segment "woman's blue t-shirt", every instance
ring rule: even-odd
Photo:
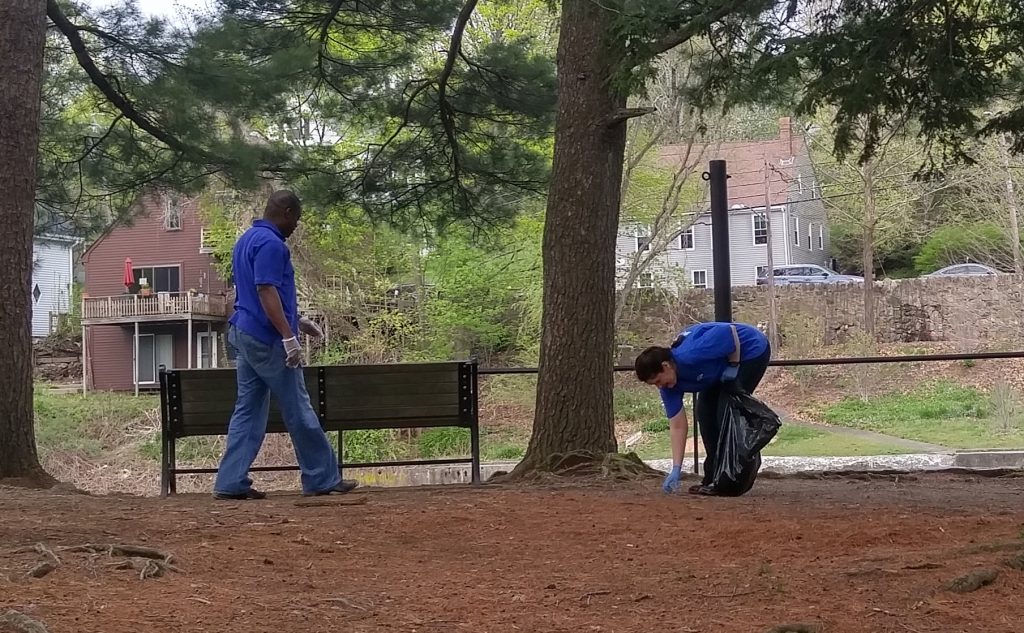
[[[768,350],[768,339],[762,332],[752,325],[736,323],[710,322],[695,325],[684,332],[680,339],[671,349],[676,368],[677,380],[673,387],[660,389],[667,417],[674,417],[683,408],[683,394],[702,392],[720,383],[722,375],[728,364],[728,356],[736,349],[730,325],[735,325],[740,343],[740,360],[744,361],[759,358]]]

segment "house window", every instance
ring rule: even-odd
[[[637,279],[637,288],[654,288],[654,282],[653,273],[649,272],[644,272],[639,275]]]
[[[200,243],[200,253],[212,253],[214,250],[214,245],[212,242],[212,234],[204,227],[201,228]]]
[[[756,245],[764,245],[768,243],[768,219],[765,213],[753,214],[753,243]]]
[[[636,236],[636,252],[642,252],[646,251],[650,249],[650,237],[644,236]]]
[[[138,294],[141,288],[142,279],[146,281],[150,289],[155,293],[163,292],[176,293],[180,292],[180,268],[176,266],[166,266],[162,267],[143,267],[133,268],[133,275],[135,282],[128,290],[133,294]]]
[[[814,224],[812,223],[808,223],[808,230],[806,244],[806,248],[809,250],[813,250],[812,245],[812,235]]]
[[[679,248],[682,250],[695,250],[694,228],[691,226],[681,233],[679,240]]]
[[[755,279],[765,278],[768,276],[768,272],[769,268],[765,265],[757,266],[755,270]]]
[[[818,238],[818,250],[824,250],[824,236],[823,225],[819,225]]]
[[[182,227],[182,206],[180,200],[177,196],[169,196],[165,198],[164,219],[164,224],[165,230],[172,231],[180,230]]]
[[[707,288],[707,270],[693,270],[692,273],[692,283],[694,288],[698,288],[702,289]]]
[[[795,216],[792,220],[793,228],[793,243],[796,247],[800,245],[799,220]]]

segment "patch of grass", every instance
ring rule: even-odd
[[[499,444],[483,447],[482,452],[482,459],[485,461],[511,461],[521,459],[525,453],[525,446],[508,444]]]
[[[639,386],[633,387],[616,386],[614,393],[614,414],[616,422],[639,423],[652,423],[665,418],[664,408],[657,389]]]
[[[775,441],[762,451],[762,455],[785,456],[856,456],[898,454],[904,451],[894,445],[852,437],[839,433],[802,426],[783,425]],[[653,433],[644,439],[636,449],[638,454],[645,459],[668,458],[671,454],[669,432]],[[688,450],[692,445],[692,431],[688,440]]]
[[[665,418],[660,418],[643,423],[641,428],[644,433],[656,433],[669,431],[670,427],[669,419]]]
[[[343,439],[343,462],[376,462],[402,459],[410,456],[410,444],[400,440],[395,431],[387,429],[375,430],[345,431]],[[332,442],[337,441],[332,437]]]
[[[93,458],[103,451],[124,443],[124,433],[131,423],[153,413],[158,409],[159,403],[157,397],[97,392],[84,395],[56,395],[39,388],[34,395],[35,429],[37,443],[41,452],[52,451],[77,452]]]
[[[213,437],[189,437],[177,440],[175,444],[176,461],[180,464],[192,464],[217,463],[223,452],[223,445],[219,438]],[[149,438],[138,447],[139,454],[150,460],[159,462],[161,455],[160,436],[156,435]]]
[[[536,375],[521,374],[488,375],[480,377],[481,400],[489,404],[502,403],[531,407],[535,406],[537,379]]]
[[[893,393],[864,399],[850,398],[826,408],[823,414],[824,420],[831,424],[874,431],[902,438],[932,443],[953,448],[1006,448],[1024,446],[1024,429],[1016,428],[1001,431],[992,416],[995,412],[991,398],[978,390],[946,382],[938,382],[909,393]]]
[[[641,442],[630,449],[634,451],[643,459],[656,459],[667,458],[671,456],[670,434],[666,422],[666,427],[665,431],[649,433],[645,430],[645,435]],[[687,447],[687,451],[692,450],[693,425],[691,424],[688,430]],[[619,450],[626,450],[623,446]]]
[[[762,455],[811,457],[818,456],[858,456],[899,454],[906,451],[894,445],[849,436],[831,431],[795,425],[784,425],[774,441],[762,451]]]
[[[419,436],[417,441],[419,452],[419,456],[425,459],[460,457],[470,454],[470,430],[463,428],[436,428],[423,431]]]

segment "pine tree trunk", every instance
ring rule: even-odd
[[[1005,187],[1006,191],[1007,210],[1009,215],[1010,238],[1015,274],[1019,275],[1024,274],[1024,257],[1022,257],[1018,202],[1007,140],[1005,138],[1000,138],[1000,145],[1006,177]]]
[[[864,187],[864,212],[862,254],[862,261],[864,272],[864,284],[863,288],[864,298],[864,329],[871,341],[875,340],[875,325],[874,270],[874,250],[875,230],[877,223],[877,214],[872,164],[869,163],[863,167],[862,176]]]
[[[562,4],[558,54],[558,98],[553,165],[543,241],[544,289],[540,371],[533,431],[527,452],[516,472],[544,466],[552,455],[577,451],[616,452],[613,415],[614,318],[615,306],[615,250],[626,139],[626,121],[609,124],[607,119],[626,106],[626,97],[613,93],[608,84],[614,60],[608,50],[606,34],[610,13],[591,0],[565,0]]]
[[[34,437],[31,320],[31,281],[35,194],[46,3],[41,0],[6,0],[0,4],[0,111],[0,187],[3,194],[0,215],[6,236],[4,247],[0,251],[0,332],[4,333],[4,352],[0,357],[0,479],[21,478],[31,481],[45,481],[49,479],[39,466]]]

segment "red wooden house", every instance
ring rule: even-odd
[[[82,255],[86,278],[82,307],[84,382],[86,388],[105,390],[143,390],[157,388],[160,367],[173,368],[215,367],[224,363],[219,350],[230,310],[228,283],[219,276],[210,250],[204,242],[205,232],[197,210],[197,202],[170,194],[145,196],[139,203],[141,207],[129,223],[116,224],[97,240]]]

